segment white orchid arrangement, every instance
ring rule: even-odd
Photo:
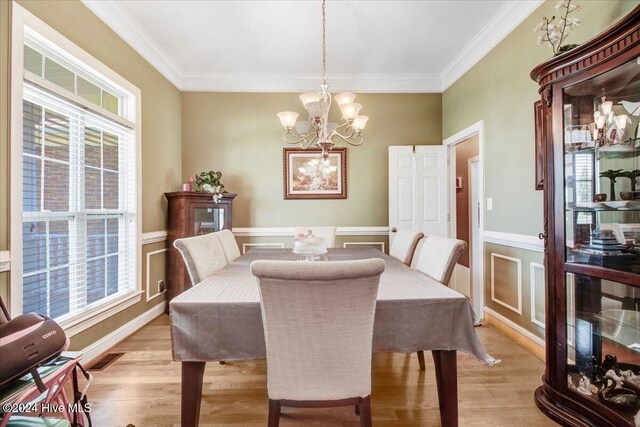
[[[545,17],[535,26],[534,33],[538,31],[537,45],[548,43],[555,55],[565,52],[573,48],[578,45],[569,45],[561,46],[566,39],[571,31],[580,25],[580,19],[569,15],[580,10],[581,6],[572,2],[572,0],[559,0],[554,8],[562,11],[558,21],[556,23],[556,15],[549,18]]]
[[[201,191],[208,192],[213,194],[213,199],[214,203],[217,203],[225,192],[224,186],[222,178],[222,173],[219,171],[211,171],[207,172],[203,172],[197,175],[195,181],[201,190]]]

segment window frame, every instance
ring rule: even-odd
[[[135,285],[129,293],[111,299],[107,297],[105,302],[83,311],[62,321],[61,324],[68,335],[72,336],[96,324],[141,301],[142,287],[142,244],[141,161],[141,90],[109,68],[18,4],[13,3],[12,12],[11,55],[11,125],[10,181],[11,185],[10,204],[10,238],[11,262],[8,306],[11,316],[21,315],[23,308],[23,293],[22,206],[23,85],[28,72],[24,68],[24,44],[26,38],[36,38],[51,51],[55,53],[55,58],[61,60],[82,78],[90,77],[92,82],[98,81],[103,88],[116,93],[121,101],[121,115],[103,115],[122,124],[126,124],[134,129],[135,157],[135,188],[136,192],[135,209],[136,221],[135,250],[136,260],[133,264],[135,269]],[[83,98],[73,94],[71,101],[82,105]]]

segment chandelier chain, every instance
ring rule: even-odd
[[[322,14],[323,18],[322,25],[322,63],[323,73],[322,80],[323,84],[327,84],[326,69],[326,0],[323,0],[322,5]]]

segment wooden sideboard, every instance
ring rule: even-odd
[[[231,193],[225,193],[219,201],[214,203],[211,193],[199,192],[178,192],[164,193],[168,201],[168,230],[167,245],[168,249],[167,266],[167,296],[169,301],[174,297],[191,287],[190,279],[181,255],[173,245],[176,239],[195,236],[232,228],[232,203],[237,194]]]

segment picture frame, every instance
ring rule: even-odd
[[[347,199],[347,148],[334,148],[329,152],[329,156],[325,162],[321,156],[322,151],[317,149],[283,148],[283,185],[284,199]]]
[[[535,144],[535,190],[543,190],[544,188],[545,149],[543,137],[544,133],[544,111],[542,101],[541,100],[534,102]]]

